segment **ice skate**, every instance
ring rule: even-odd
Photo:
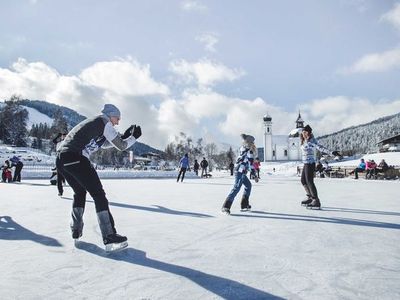
[[[301,205],[304,206],[306,206],[312,202],[312,199],[310,198],[308,198],[306,199],[302,201],[301,200]]]
[[[225,207],[222,207],[221,211],[223,214],[230,215],[230,209]]]
[[[241,211],[243,212],[246,211],[250,211],[251,209],[251,205],[248,205],[244,207],[241,207]]]
[[[226,199],[222,207],[221,211],[223,214],[230,215],[230,210],[232,203],[229,199]]]
[[[105,251],[108,252],[112,252],[121,250],[127,247],[128,246],[127,237],[119,235],[120,234],[115,233],[113,234],[111,234],[104,238],[103,241],[105,245]]]
[[[249,197],[244,195],[243,194],[241,201],[241,211],[247,211],[251,210],[251,205],[249,203]]]
[[[309,209],[314,209],[319,210],[321,207],[320,201],[317,199],[313,199],[311,203],[307,204],[306,208]]]

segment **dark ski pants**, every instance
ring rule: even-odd
[[[13,176],[13,181],[16,181],[20,182],[21,180],[21,171],[23,167],[23,163],[22,162],[18,162],[15,168],[14,177]]]
[[[69,152],[59,153],[57,157],[56,162],[57,170],[64,176],[69,185],[70,185],[74,192],[73,208],[79,207],[84,209],[86,200],[86,192],[90,194],[94,201],[97,213],[108,210],[112,227],[114,227],[114,221],[109,209],[108,201],[97,173],[88,159],[84,156],[77,153]]]
[[[314,183],[315,169],[315,163],[306,163],[308,164],[304,164],[301,176],[301,182],[306,192],[307,196],[307,197],[319,200],[317,191],[316,187]]]
[[[181,175],[182,175],[181,182],[183,182],[187,168],[182,167],[180,170],[180,171],[177,178],[177,183],[179,180]]]
[[[227,197],[227,201],[231,202],[231,204],[234,200],[234,199],[240,190],[241,186],[244,185],[244,189],[243,196],[249,198],[251,193],[252,185],[246,174],[240,172],[236,172],[235,174],[235,178],[234,185],[232,189]]]

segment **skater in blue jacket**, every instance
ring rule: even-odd
[[[307,199],[301,202],[302,205],[306,205],[307,208],[311,208],[320,209],[321,204],[318,195],[317,190],[314,183],[314,179],[316,166],[315,150],[334,156],[341,156],[339,152],[335,151],[332,152],[321,145],[314,137],[312,133],[312,128],[308,125],[306,125],[303,130],[300,138],[301,142],[302,158],[303,164],[303,168],[301,176],[301,182],[305,190],[307,197]]]
[[[182,175],[181,182],[183,182],[185,175],[186,172],[189,167],[189,160],[187,152],[181,159],[179,164],[180,166],[180,171],[177,178],[177,183],[179,180],[181,175]]]
[[[233,187],[222,206],[222,212],[230,215],[230,209],[235,197],[238,193],[242,185],[245,186],[243,194],[241,201],[241,210],[244,211],[252,209],[249,203],[249,199],[251,192],[252,184],[247,176],[247,172],[254,172],[253,164],[256,153],[256,147],[254,143],[255,139],[252,135],[241,134],[242,140],[243,138],[243,143],[239,151],[239,156],[237,157],[234,169],[235,175],[235,179]]]

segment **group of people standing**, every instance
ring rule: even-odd
[[[187,152],[180,160],[179,163],[179,171],[178,176],[176,181],[179,182],[179,179],[182,183],[183,181],[185,176],[186,170],[187,172],[190,168],[189,157]],[[209,165],[207,160],[203,156],[203,160],[199,164],[196,158],[194,161],[193,170],[196,175],[198,176],[200,167],[201,167],[201,177],[209,177],[208,168]]]
[[[2,182],[9,182],[7,183],[14,182],[21,182],[21,172],[24,165],[20,158],[16,156],[14,156],[8,160],[6,160],[1,168],[2,170]],[[14,176],[12,173],[12,168],[15,168],[14,172]]]

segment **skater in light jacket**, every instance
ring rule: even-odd
[[[81,237],[83,228],[83,217],[86,199],[86,192],[90,194],[94,201],[99,225],[106,251],[110,251],[127,246],[127,238],[116,233],[116,231],[113,218],[109,208],[109,204],[97,173],[89,160],[90,154],[96,151],[100,148],[105,148],[114,147],[122,151],[132,146],[141,135],[141,130],[140,126],[130,126],[122,136],[115,130],[114,126],[119,124],[120,116],[120,112],[118,108],[111,104],[106,104],[103,109],[101,115],[84,120],[73,128],[62,142],[57,151],[57,157],[56,162],[57,170],[62,173],[74,192],[71,227],[73,240]]]
[[[241,201],[241,210],[250,210],[251,206],[249,203],[249,199],[251,192],[252,184],[247,176],[247,172],[254,172],[253,161],[254,163],[254,157],[256,154],[256,147],[254,143],[255,140],[253,136],[244,134],[240,134],[243,140],[243,143],[239,151],[239,155],[236,160],[234,171],[235,171],[235,179],[233,187],[222,206],[222,212],[230,215],[230,209],[235,197],[238,193],[242,185],[245,186],[243,194]]]
[[[311,208],[320,209],[321,204],[316,187],[314,183],[314,178],[316,166],[315,151],[316,149],[323,153],[329,154],[333,156],[342,156],[336,151],[332,152],[321,145],[314,137],[312,133],[312,128],[308,125],[306,125],[303,130],[300,138],[301,140],[302,159],[303,163],[303,168],[301,176],[301,182],[305,190],[307,197],[307,199],[301,202],[302,205],[306,205],[307,208]]]

